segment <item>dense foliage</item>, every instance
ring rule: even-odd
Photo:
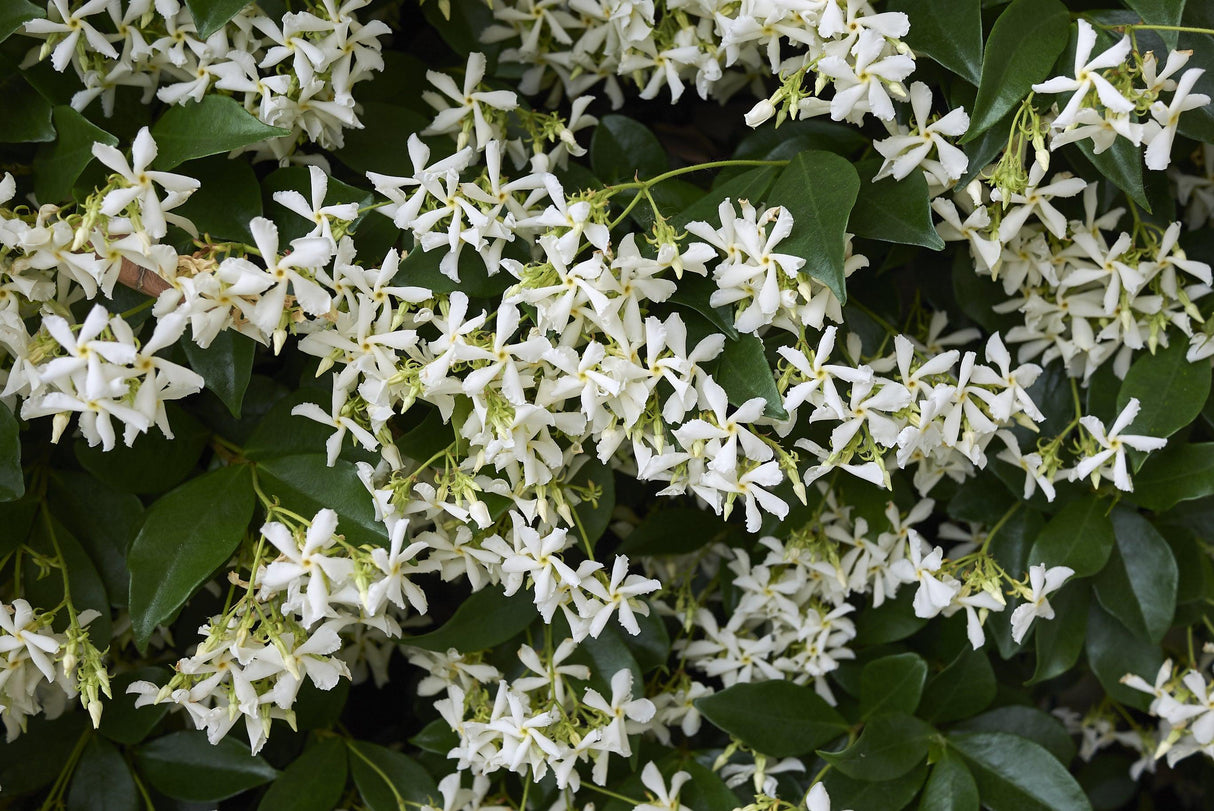
[[[1044,0],[599,0],[8,0],[0,4],[0,154],[0,721],[0,807],[720,811],[1197,809],[1214,788],[1214,401],[1210,396],[1214,332],[1214,8],[1194,0],[1063,3]]]

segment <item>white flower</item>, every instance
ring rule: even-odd
[[[641,778],[644,785],[651,793],[650,802],[643,803],[634,807],[634,811],[693,811],[679,802],[679,794],[684,784],[691,779],[691,775],[684,771],[678,771],[672,776],[668,789],[658,768],[655,763],[649,761],[643,769]]]
[[[915,125],[915,130],[892,135],[888,138],[874,142],[873,147],[886,159],[880,170],[874,177],[874,181],[890,176],[898,180],[904,179],[917,167],[924,164],[931,151],[935,148],[940,169],[936,171],[929,165],[928,171],[941,186],[961,177],[968,165],[968,160],[963,151],[946,141],[943,136],[960,137],[969,127],[969,117],[962,108],[953,109],[936,121],[929,124],[932,96],[930,88],[922,82],[914,82],[909,89]]]
[[[1138,435],[1123,434],[1139,413],[1141,407],[1137,398],[1131,398],[1106,434],[1103,423],[1094,416],[1085,416],[1079,421],[1102,448],[1096,454],[1081,461],[1071,474],[1071,480],[1079,480],[1094,474],[1112,479],[1117,488],[1127,492],[1133,492],[1133,485],[1129,475],[1126,457],[1126,447],[1145,452],[1160,449],[1166,445],[1167,439]],[[1113,465],[1111,474],[1104,468],[1111,458]]]
[[[1143,138],[1149,143],[1145,153],[1145,163],[1151,170],[1162,170],[1167,168],[1170,163],[1171,149],[1181,113],[1202,107],[1210,103],[1210,97],[1206,94],[1192,93],[1193,84],[1205,72],[1197,67],[1185,71],[1178,82],[1172,100],[1166,105],[1161,101],[1157,101],[1152,104],[1150,111],[1154,120],[1148,124]]]
[[[1039,93],[1059,93],[1074,91],[1069,101],[1050,126],[1056,129],[1064,129],[1073,123],[1089,91],[1094,87],[1102,104],[1108,109],[1117,113],[1128,113],[1134,109],[1134,105],[1117,91],[1099,71],[1104,69],[1122,66],[1131,49],[1131,43],[1127,34],[1119,42],[1095,58],[1089,58],[1098,37],[1091,24],[1082,18],[1077,20],[1078,36],[1074,65],[1074,78],[1058,77],[1032,86],[1033,91]]]
[[[1055,615],[1052,607],[1047,599],[1047,595],[1057,590],[1069,578],[1074,574],[1074,570],[1065,566],[1058,566],[1047,568],[1044,563],[1030,567],[1029,574],[1031,593],[1027,601],[1016,607],[1011,616],[1012,638],[1019,645],[1036,618],[1053,619]]]
[[[157,147],[147,127],[143,127],[137,134],[132,147],[132,162],[128,163],[124,155],[115,147],[99,142],[93,144],[92,153],[102,163],[120,175],[127,185],[109,192],[102,201],[102,213],[111,216],[121,215],[131,203],[138,201],[140,220],[147,235],[153,239],[164,237],[167,232],[165,212],[185,201],[201,184],[198,180],[169,172],[151,171],[147,168],[157,156]],[[169,192],[163,201],[156,194],[153,183],[157,184]]]

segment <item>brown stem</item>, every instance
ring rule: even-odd
[[[167,280],[152,271],[124,258],[121,267],[118,277],[118,282],[136,291],[153,297],[157,297],[172,286]]]

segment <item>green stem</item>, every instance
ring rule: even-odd
[[[642,804],[642,801],[637,800],[595,785],[593,783],[583,782],[581,788],[589,789],[605,796],[625,802],[635,807]]]
[[[407,807],[407,803],[395,786],[391,780],[379,766],[360,752],[357,746],[351,741],[346,747],[361,760],[365,763],[378,775],[390,789],[400,811],[405,811]]]

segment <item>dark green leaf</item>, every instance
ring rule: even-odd
[[[165,408],[174,433],[174,439],[166,438],[157,428],[136,437],[131,448],[121,445],[104,452],[100,446],[90,447],[82,440],[75,444],[75,457],[89,473],[117,489],[138,494],[147,494],[164,492],[182,481],[194,468],[206,445],[208,434],[206,428],[187,412],[170,402]]]
[[[732,529],[712,512],[694,508],[672,507],[653,511],[629,534],[619,548],[621,553],[651,556],[656,555],[678,555],[690,553],[720,539]]]
[[[719,207],[722,202],[727,199],[735,203],[739,200],[745,199],[757,206],[763,202],[767,192],[775,181],[779,170],[773,166],[764,166],[748,170],[722,183],[697,201],[671,218],[671,226],[681,231],[689,222],[704,221],[715,227],[720,227]]]
[[[54,107],[52,119],[57,135],[55,141],[39,148],[33,162],[35,191],[40,203],[59,203],[70,199],[73,186],[83,170],[93,160],[92,149],[94,141],[116,146],[118,142],[114,136],[94,125],[69,106],[63,105]]]
[[[1070,27],[1070,18],[1066,7],[1057,0],[1013,0],[996,21],[987,42],[983,59],[981,77],[969,129],[963,141],[972,140],[1003,118],[1030,92],[1032,85],[1049,78],[1049,71],[1067,44]]]
[[[1067,566],[1073,569],[1077,578],[1096,574],[1104,567],[1114,546],[1113,524],[1107,516],[1108,505],[1093,494],[1082,499],[1068,503],[1048,522],[1037,538],[1029,554],[1029,565]]]
[[[1111,181],[1141,207],[1150,213],[1151,206],[1144,189],[1143,172],[1143,160],[1141,150],[1125,138],[1117,138],[1111,147],[1097,155],[1093,150],[1092,142],[1086,139],[1077,141],[1076,145],[1101,176]]]
[[[1142,21],[1150,25],[1169,26],[1180,26],[1186,0],[1126,0],[1126,5],[1141,15]],[[1174,30],[1160,30],[1156,31],[1170,49],[1177,48],[1178,32]]]
[[[459,735],[444,719],[438,718],[428,724],[418,733],[409,739],[409,743],[425,752],[444,756],[459,744]]]
[[[347,755],[345,742],[339,738],[326,738],[309,747],[282,772],[265,793],[257,807],[259,811],[327,811],[339,807],[347,776]]]
[[[858,645],[877,645],[901,640],[915,633],[925,625],[927,620],[916,616],[913,607],[913,592],[906,588],[895,599],[887,599],[881,606],[864,608],[861,621],[857,622],[857,635],[855,641]]]
[[[573,477],[571,486],[586,489],[597,494],[593,502],[588,498],[574,508],[578,533],[585,533],[584,543],[588,543],[593,547],[603,535],[608,527],[615,504],[615,481],[612,469],[591,456]]]
[[[845,235],[849,216],[858,196],[860,184],[859,177],[851,162],[833,153],[813,150],[798,154],[781,173],[772,189],[769,201],[772,205],[783,205],[793,214],[795,224],[792,233],[781,245],[781,251],[807,259],[803,271],[830,288],[841,303],[846,303],[844,268],[845,250]]]
[[[850,778],[868,781],[885,781],[900,777],[910,771],[926,757],[930,739],[936,732],[926,723],[904,712],[875,716],[866,723],[860,737],[851,745],[837,753],[818,751],[819,756]]]
[[[414,637],[405,637],[408,645],[442,652],[451,647],[464,652],[473,652],[490,648],[513,637],[537,619],[537,611],[524,593],[507,597],[495,587],[489,585],[462,601],[452,617],[439,629]]]
[[[1152,700],[1151,696],[1124,686],[1120,678],[1131,672],[1152,682],[1164,657],[1158,646],[1133,633],[1100,606],[1099,601],[1091,601],[1088,618],[1085,649],[1089,665],[1110,698],[1123,704],[1145,710]]]
[[[726,340],[722,353],[718,356],[714,378],[725,391],[731,404],[737,407],[754,397],[762,397],[766,402],[764,414],[775,419],[787,419],[787,412],[783,409],[782,402],[771,367],[767,360],[762,341],[753,335],[744,335],[735,340]]]
[[[7,799],[52,783],[70,758],[73,750],[89,725],[87,712],[67,712],[50,721],[43,715],[36,715],[29,719],[25,731],[12,742],[0,741],[0,785],[4,790]]]
[[[295,406],[305,402],[320,404],[330,399],[329,392],[318,388],[309,387],[296,390],[274,403],[259,421],[243,447],[247,458],[259,461],[278,457],[312,453],[325,446],[326,441],[333,432],[332,428],[303,416],[294,415],[290,412]]]
[[[94,736],[87,743],[73,772],[66,806],[69,811],[138,811],[142,806],[135,783],[127,763],[114,745],[103,738]]]
[[[129,572],[126,559],[128,549],[143,519],[144,508],[137,496],[115,490],[102,481],[79,471],[57,471],[52,474],[50,492],[53,512],[78,539],[99,572],[111,601],[116,605],[125,606],[129,590]]]
[[[1156,437],[1168,437],[1195,419],[1201,411],[1211,390],[1211,372],[1208,362],[1190,363],[1186,358],[1187,342],[1174,339],[1169,347],[1159,349],[1153,354],[1144,354],[1132,364],[1117,396],[1117,409],[1124,408],[1131,398],[1138,398],[1142,409],[1127,429],[1127,433]]]
[[[666,301],[689,308],[701,314],[729,339],[737,339],[739,334],[734,326],[732,312],[728,306],[715,307],[710,304],[711,294],[717,290],[716,283],[707,277],[685,274],[674,293]]]
[[[957,729],[968,732],[999,732],[1010,733],[1030,740],[1042,747],[1063,764],[1069,763],[1076,754],[1075,743],[1060,721],[1050,714],[1031,706],[1011,705],[997,708],[959,723]]]
[[[6,114],[0,121],[0,143],[44,143],[55,140],[55,129],[52,123],[52,105],[30,85],[18,69],[5,67],[9,75],[0,78],[0,90],[6,101]],[[0,33],[3,33],[3,20],[0,18]],[[0,9],[0,17],[6,13]]]
[[[244,394],[250,381],[255,344],[251,339],[232,330],[224,330],[219,333],[207,348],[200,347],[191,340],[184,341],[182,345],[191,368],[203,377],[206,387],[217,395],[234,417],[240,418]]]
[[[97,649],[103,650],[108,646],[112,633],[110,605],[103,583],[94,565],[76,539],[58,519],[52,516],[44,509],[34,522],[29,540],[29,547],[40,555],[51,558],[61,555],[65,565],[72,602],[77,613],[92,608],[101,614],[86,626],[90,637]],[[38,577],[38,570],[28,556],[25,561],[24,595],[33,605],[46,610],[54,610],[61,605],[65,597],[62,573],[53,570],[48,577]],[[66,630],[68,619],[66,611],[60,611],[56,618],[55,626],[57,630]]]
[[[906,12],[910,21],[910,30],[904,40],[915,51],[921,52],[975,86],[979,84],[983,52],[983,36],[980,0],[895,0],[887,6],[888,10]]]
[[[28,0],[6,0],[6,2],[0,5],[0,43],[5,40],[20,28],[26,22],[32,19],[45,17],[45,7],[40,8]]]
[[[591,166],[596,176],[605,182],[628,182],[636,178],[647,179],[662,173],[667,167],[666,153],[661,144],[653,133],[637,120],[623,115],[610,114],[603,117],[594,131],[589,149]]]
[[[261,758],[250,754],[247,744],[230,735],[215,745],[209,743],[205,734],[199,731],[179,731],[160,737],[138,748],[135,754],[140,773],[153,788],[171,798],[198,803],[214,803],[275,779],[279,773]]]
[[[182,174],[206,180],[175,212],[193,222],[199,232],[216,240],[230,240],[252,244],[253,238],[249,226],[251,220],[263,214],[260,181],[246,158],[230,159],[224,155],[217,155],[188,162],[179,170]],[[231,332],[220,332],[220,337]]]
[[[265,177],[261,185],[265,197],[263,203],[267,216],[275,222],[279,230],[281,244],[285,246],[288,241],[304,236],[316,225],[313,221],[290,210],[273,198],[274,192],[287,191],[298,191],[307,200],[311,200],[311,174],[308,167],[298,165],[280,168]],[[350,185],[332,176],[328,176],[324,201],[325,205],[356,203],[360,208],[369,205],[375,197],[371,191]],[[356,229],[366,216],[365,212],[352,221],[351,228]]]
[[[131,572],[130,599],[131,626],[137,644],[142,650],[156,626],[172,619],[188,598],[233,554],[243,537],[253,514],[254,504],[252,472],[248,465],[233,465],[199,476],[164,496],[152,505],[128,555]]]
[[[409,804],[413,806],[426,805],[429,800],[438,798],[437,785],[421,765],[404,755],[377,745],[361,741],[350,741],[350,770],[364,802],[370,811],[399,811]],[[385,777],[392,782],[385,782]]]
[[[1035,623],[1036,667],[1030,683],[1043,681],[1066,673],[1075,665],[1084,646],[1089,609],[1090,591],[1081,584],[1062,589],[1050,598],[1056,616],[1052,621]]]
[[[339,723],[348,699],[351,683],[348,679],[340,679],[332,689],[322,690],[309,680],[302,684],[293,709],[296,714],[296,726],[301,730],[328,730]]]
[[[205,39],[221,28],[234,16],[249,4],[249,0],[186,0],[186,5],[189,10],[200,38]]]
[[[165,667],[148,667],[117,674],[111,681],[112,699],[106,702],[99,732],[107,738],[121,744],[134,745],[142,742],[169,710],[169,704],[150,705],[136,708],[135,704],[136,696],[125,691],[134,681],[149,681],[156,684],[166,684],[173,674]]]
[[[11,501],[21,498],[25,492],[25,485],[21,462],[21,447],[18,421],[6,405],[0,402],[0,501]]]
[[[1091,807],[1081,788],[1063,765],[1038,744],[1016,735],[1000,732],[954,733],[948,741],[965,759],[977,784],[983,804],[993,811],[1090,811]]]
[[[737,796],[717,773],[693,759],[688,758],[677,763],[676,769],[687,771],[691,776],[691,780],[685,785],[680,793],[680,802],[697,811],[734,811],[738,806]],[[671,774],[673,770],[664,773]]]
[[[928,682],[918,708],[920,717],[937,724],[969,717],[983,710],[994,700],[997,690],[994,672],[986,655],[982,650],[974,650],[966,648],[950,664]]]
[[[349,129],[344,132],[345,145],[334,153],[345,165],[361,173],[372,172],[410,177],[414,171],[408,151],[402,147],[402,141],[383,137],[384,132],[410,133],[419,132],[429,126],[428,118],[417,112],[397,104],[371,101],[361,104],[362,110],[360,117],[364,124],[363,129]]]
[[[900,777],[886,781],[867,781],[853,779],[833,769],[822,780],[830,796],[832,808],[854,811],[899,811],[909,805],[923,784],[929,768],[925,764]]]
[[[861,711],[867,717],[894,711],[913,713],[919,703],[927,673],[927,663],[915,653],[902,653],[879,658],[867,663],[862,670],[860,682],[860,693]]]
[[[979,798],[977,786],[971,773],[959,757],[946,749],[933,767],[921,797],[919,807],[920,811],[979,811]]]
[[[1150,455],[1134,478],[1133,500],[1145,508],[1158,512],[1163,512],[1170,509],[1180,502],[1202,498],[1214,494],[1214,443],[1174,443],[1162,451]]]
[[[1175,611],[1178,576],[1176,561],[1167,543],[1148,521],[1135,512],[1120,508],[1113,513],[1113,525],[1116,537],[1116,550],[1105,569],[1094,579],[1095,593],[1102,607],[1135,633],[1155,643],[1159,643],[1170,626]]]
[[[159,169],[170,170],[187,160],[223,153],[240,147],[289,134],[289,130],[264,124],[232,98],[219,95],[207,95],[200,101],[171,107],[150,129],[157,144],[158,154],[154,164]]]
[[[504,291],[518,281],[506,271],[498,269],[495,274],[490,275],[481,256],[471,250],[462,250],[457,263],[457,270],[460,281],[456,282],[441,271],[440,264],[447,251],[438,249],[427,252],[418,247],[410,251],[400,262],[398,271],[393,280],[393,284],[423,287],[437,294],[453,292],[459,290],[474,298],[499,298]],[[517,240],[504,251],[504,255],[510,255],[512,246],[522,241]]]
[[[260,462],[257,467],[260,482],[266,492],[279,498],[285,507],[309,518],[326,507],[335,510],[339,519],[338,530],[350,542],[356,544],[387,545],[386,528],[376,519],[373,503],[359,478],[354,463],[339,458],[333,467],[328,467],[325,453],[276,457]]]
[[[848,726],[843,717],[810,687],[783,681],[737,684],[711,695],[696,700],[695,705],[712,724],[738,738],[757,751],[779,758],[803,755],[827,743],[847,731]]]
[[[35,498],[36,494],[28,493],[22,499],[9,502],[0,502],[0,524],[6,531],[0,534],[0,557],[6,556],[26,542],[35,519],[39,515],[41,499]]]
[[[887,242],[925,247],[936,251],[943,250],[945,244],[932,223],[929,193],[926,180],[922,172],[915,171],[899,182],[890,176],[875,182],[871,180],[883,163],[880,158],[855,164],[861,180],[858,195],[849,218],[847,229],[856,236]]]

